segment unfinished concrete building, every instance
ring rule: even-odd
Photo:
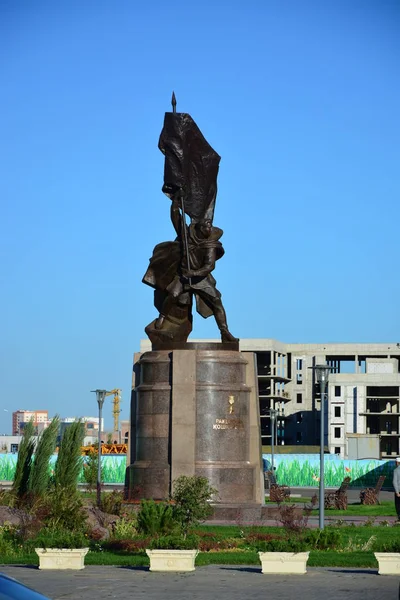
[[[292,451],[301,448],[320,445],[320,388],[315,383],[313,367],[318,364],[328,364],[334,369],[329,377],[328,396],[326,400],[325,444],[326,450],[341,457],[390,459],[400,454],[400,343],[371,344],[290,344],[271,339],[240,339],[240,351],[254,354],[256,378],[255,386],[259,397],[261,438],[264,449],[271,445],[271,423],[275,428],[275,444],[279,446],[290,446]],[[150,351],[150,341],[141,340],[141,352]],[[363,450],[356,456],[357,448],[361,446],[364,442]],[[271,421],[271,408],[275,417]],[[213,340],[192,340],[197,341],[217,341]]]

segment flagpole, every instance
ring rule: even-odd
[[[182,238],[184,249],[186,256],[188,270],[189,272],[191,268],[190,263],[190,258],[188,245],[187,230],[185,215],[184,200],[184,195],[183,190],[181,187],[178,192],[181,200],[182,222],[183,238]],[[176,104],[177,104],[175,95],[174,90],[172,94],[171,105],[172,103],[173,114],[176,114]],[[189,276],[189,283],[191,286],[191,279]]]
[[[182,221],[183,237],[182,242],[183,240],[184,252],[186,253],[186,257],[188,270],[189,272],[191,268],[190,261],[190,257],[188,245],[187,227],[186,223],[184,205],[184,196],[182,188],[180,188],[179,192],[181,200]],[[189,283],[191,286],[191,277],[189,277]]]

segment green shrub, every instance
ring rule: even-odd
[[[134,517],[130,518],[126,517],[121,517],[113,526],[113,532],[112,537],[115,539],[122,539],[131,538],[137,535],[137,519]]]
[[[98,443],[95,443],[93,448],[90,449],[89,453],[83,460],[83,478],[87,485],[88,492],[95,490],[97,485],[98,467]],[[100,482],[103,482],[104,478],[104,467],[100,464]]]
[[[217,490],[209,485],[208,478],[197,476],[185,476],[183,475],[174,481],[172,499],[175,504],[174,509],[174,518],[180,525],[183,535],[186,536],[190,528],[207,519],[213,512],[210,502],[213,496],[217,495]]]
[[[310,549],[319,550],[335,550],[343,546],[343,537],[340,531],[331,527],[328,527],[322,530],[319,529],[315,530],[311,530],[306,533],[304,537],[305,542],[309,544]]]
[[[301,534],[279,537],[273,535],[269,535],[261,538],[248,536],[246,540],[249,545],[259,551],[294,552],[317,550],[335,550],[343,546],[343,539],[340,531],[329,527],[322,530],[308,530]]]
[[[400,539],[385,541],[386,542],[379,541],[375,538],[373,541],[373,550],[378,552],[399,553],[400,553]]]
[[[4,538],[0,532],[0,556],[4,558],[8,557],[15,556],[16,552],[15,548],[11,541]]]
[[[255,542],[253,546],[257,551],[262,552],[301,552],[310,550],[310,545],[302,537],[295,536],[289,537],[267,540],[259,540]]]
[[[185,537],[177,535],[168,535],[164,536],[160,536],[152,540],[150,544],[150,549],[183,549],[199,549],[200,540],[199,536],[193,535],[188,535]]]
[[[13,525],[7,522],[5,522],[3,526],[0,526],[0,556],[4,557],[8,557],[13,556],[22,548],[22,540],[19,535],[17,528]]]
[[[101,494],[101,502],[100,507],[103,512],[114,515],[121,515],[122,503],[124,499],[124,495],[122,491],[114,490],[111,492],[105,492]]]
[[[7,506],[11,508],[15,507],[17,503],[17,499],[15,495],[11,490],[0,489],[0,506]]]
[[[137,524],[138,530],[144,534],[148,534],[153,536],[171,533],[177,526],[174,516],[173,510],[171,506],[165,503],[156,503],[152,500],[142,500],[140,508],[137,517]]]
[[[80,531],[74,531],[53,527],[49,527],[47,528],[43,528],[37,536],[31,540],[30,545],[31,547],[44,548],[61,548],[68,549],[88,547],[89,543],[87,535]]]
[[[61,530],[80,531],[85,531],[87,524],[87,515],[83,509],[83,503],[78,491],[66,490],[60,487],[55,487],[46,497],[41,506],[37,510],[38,518],[50,529],[60,528]]]

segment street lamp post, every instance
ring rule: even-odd
[[[324,530],[324,445],[325,429],[324,425],[325,415],[325,406],[324,402],[326,389],[331,369],[328,365],[317,365],[313,367],[315,374],[315,381],[320,384],[321,395],[320,418],[320,470],[319,493],[319,528]]]
[[[270,411],[271,434],[271,469],[272,475],[274,475],[273,470],[274,472],[274,453],[275,433],[275,409],[271,408]]]
[[[271,428],[271,469],[273,473],[274,467],[274,449],[277,442],[277,433],[276,431],[277,417],[281,414],[279,409],[271,408],[269,409]]]
[[[99,412],[98,442],[98,460],[97,483],[97,506],[100,507],[101,501],[101,448],[101,431],[102,413],[102,409],[104,402],[106,394],[106,390],[100,390],[98,389],[91,391],[96,393],[96,399],[98,404]]]

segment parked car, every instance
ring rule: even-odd
[[[35,591],[27,587],[21,583],[5,575],[0,573],[0,600],[50,600],[50,599]]]

